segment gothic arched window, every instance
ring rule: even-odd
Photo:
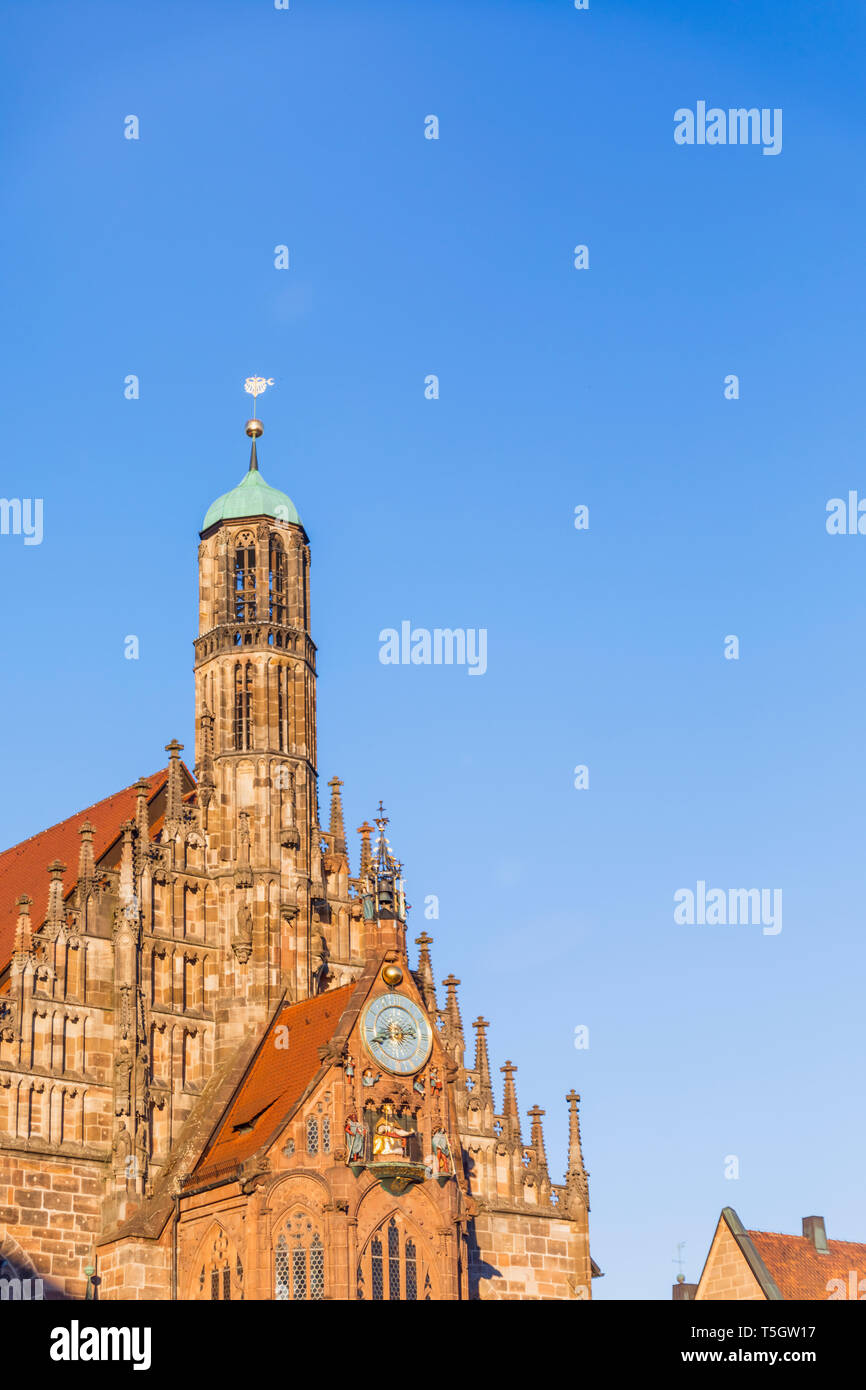
[[[269,544],[269,620],[276,624],[283,624],[286,620],[286,555],[281,541],[278,536],[271,534]]]
[[[242,1262],[232,1243],[221,1227],[217,1229],[199,1274],[197,1297],[201,1299],[220,1300],[242,1300],[244,1296],[243,1286],[244,1274]]]
[[[239,663],[234,666],[234,719],[233,726],[234,746],[235,750],[249,750],[252,746],[253,684],[253,668],[251,662]]]
[[[256,622],[256,553],[252,534],[246,533],[239,536],[235,552],[234,569],[234,610],[236,622]]]
[[[320,1234],[306,1212],[296,1211],[290,1215],[275,1244],[274,1261],[275,1299],[299,1301],[324,1299],[325,1281],[325,1253]]]
[[[417,1300],[417,1267],[416,1248],[413,1241],[407,1237],[405,1245],[405,1276],[406,1300],[413,1301]]]
[[[430,1274],[419,1255],[415,1240],[398,1217],[394,1216],[374,1232],[359,1261],[357,1273],[357,1296],[358,1300],[387,1301],[431,1301],[433,1296]]]
[[[287,666],[280,665],[276,666],[278,746],[279,751],[288,751],[289,741],[288,719],[289,715],[289,688],[290,672]]]

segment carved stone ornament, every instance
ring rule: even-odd
[[[243,902],[238,905],[236,917],[236,927],[232,942],[234,953],[239,962],[243,964],[247,963],[252,953],[253,929],[252,913],[248,904]]]

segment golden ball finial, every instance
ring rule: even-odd
[[[385,982],[393,988],[397,987],[403,980],[403,972],[399,965],[392,963],[386,965],[382,970],[382,977]]]
[[[263,433],[263,426],[261,421],[255,418],[248,420],[245,426],[245,432],[247,436],[253,439],[259,438]]]

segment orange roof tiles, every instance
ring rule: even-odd
[[[17,899],[24,893],[32,899],[31,918],[34,927],[42,923],[47,909],[49,878],[47,867],[50,862],[59,860],[68,866],[63,878],[64,897],[70,893],[77,882],[80,852],[79,827],[88,819],[94,827],[93,855],[97,862],[119,835],[122,822],[135,817],[136,793],[134,784],[0,853],[0,970],[6,965],[11,957],[18,914]],[[157,795],[167,781],[168,768],[146,779],[151,785],[150,799]]]
[[[151,837],[154,838],[162,831],[165,821],[165,815],[150,819],[150,829]],[[181,799],[183,805],[195,805],[197,796],[197,787],[183,794]]]
[[[321,1065],[318,1049],[331,1038],[356,986],[354,982],[296,1004],[284,1006],[271,1024],[241,1084],[195,1170],[199,1174],[239,1162],[253,1154],[266,1140],[301,1097]],[[287,1048],[276,1046],[285,1035],[276,1032],[281,1027],[288,1027]]]
[[[830,1280],[842,1279],[848,1297],[849,1271],[857,1271],[858,1280],[866,1276],[866,1244],[832,1240],[828,1239],[829,1253],[819,1253],[808,1237],[751,1230],[747,1233],[785,1300],[827,1300],[833,1292],[826,1287]]]

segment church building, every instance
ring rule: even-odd
[[[587,1299],[591,1297],[587,1175],[582,1158],[577,1093],[567,1095],[568,1168],[561,1184],[549,1176],[540,1108],[520,1117],[514,1063],[491,1069],[486,1018],[464,1027],[454,975],[435,983],[429,935],[418,933],[410,960],[402,869],[389,842],[383,808],[361,826],[353,873],[338,777],[331,778],[327,825],[321,824],[317,786],[316,655],[310,624],[310,547],[290,497],[266,484],[258,467],[259,420],[253,419],[249,468],[241,483],[208,508],[199,537],[199,631],[194,643],[195,746],[192,772],[175,740],[161,769],[0,854],[0,1278],[38,1286],[43,1297],[124,1300],[352,1300]]]

